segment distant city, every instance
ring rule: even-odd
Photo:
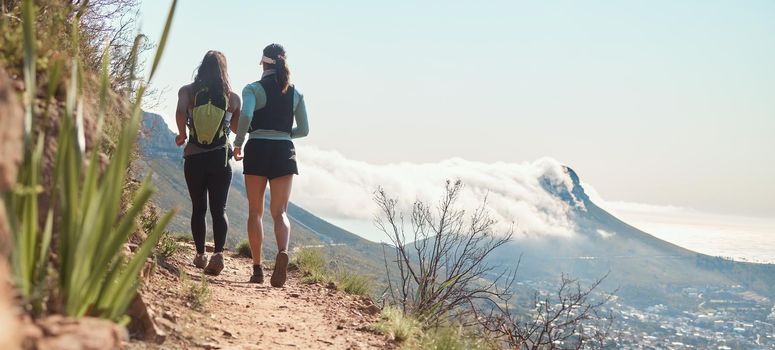
[[[609,345],[618,349],[662,348],[667,349],[775,349],[775,306],[770,299],[747,290],[739,285],[733,285],[726,288],[711,286],[703,288],[690,287],[672,290],[671,300],[682,307],[669,307],[663,303],[644,307],[639,307],[624,303],[618,298],[614,297],[613,301],[603,307],[602,312],[611,312],[614,317]],[[556,290],[556,286],[548,281],[521,281],[518,287],[538,290],[540,295],[546,295],[548,291]]]

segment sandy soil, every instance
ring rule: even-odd
[[[194,250],[190,244],[181,243],[181,251],[168,261],[186,275],[182,278],[159,266],[141,289],[143,298],[149,306],[159,328],[166,333],[166,340],[160,344],[135,340],[127,344],[129,349],[356,349],[392,349],[396,346],[384,337],[371,331],[371,326],[378,318],[370,299],[346,294],[317,284],[302,284],[298,272],[291,272],[284,288],[273,288],[268,284],[272,269],[265,268],[265,283],[261,285],[247,283],[251,272],[251,263],[249,259],[235,257],[229,252],[225,253],[225,268],[218,277],[207,276],[212,294],[210,299],[201,310],[194,309],[187,296],[191,285],[197,283],[202,276],[201,271],[192,265]]]

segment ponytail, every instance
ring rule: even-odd
[[[271,44],[263,49],[263,55],[275,62],[269,64],[269,67],[275,70],[276,77],[282,93],[285,94],[290,86],[290,72],[286,60],[286,54],[284,48],[279,44]]]
[[[290,84],[289,82],[290,74],[286,61],[283,57],[278,57],[275,64],[274,64],[276,72],[279,85],[283,94],[286,93]]]

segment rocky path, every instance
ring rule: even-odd
[[[219,349],[390,349],[396,346],[382,336],[371,331],[371,326],[378,318],[378,309],[366,298],[350,295],[316,284],[304,284],[300,282],[298,273],[292,271],[284,288],[272,288],[268,283],[271,270],[267,269],[266,283],[261,285],[246,283],[251,273],[251,260],[232,256],[227,251],[224,271],[217,277],[207,276],[211,296],[202,308],[196,310],[190,297],[192,285],[198,285],[203,274],[191,264],[194,252],[190,245],[181,243],[183,248],[170,261],[171,265],[181,268],[182,278],[159,266],[142,287],[142,296],[147,305],[160,333],[159,340],[164,339],[163,343],[133,341],[126,345],[131,349],[167,349],[190,348]]]

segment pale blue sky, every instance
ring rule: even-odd
[[[775,1],[512,1],[458,2],[450,1],[332,2],[180,1],[156,85],[169,88],[159,112],[171,118],[178,86],[190,82],[194,70],[207,49],[218,49],[226,54],[232,83],[237,90],[260,76],[258,65],[261,50],[267,43],[278,42],[286,47],[293,80],[305,95],[311,123],[311,136],[298,143],[340,152],[349,158],[379,164],[399,162],[433,162],[454,157],[484,162],[520,162],[550,156],[572,167],[606,199],[687,207],[723,214],[775,217],[775,9]],[[170,2],[156,0],[143,3],[143,31],[157,41]]]

